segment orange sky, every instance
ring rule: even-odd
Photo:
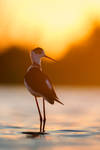
[[[48,55],[52,56],[56,58],[60,58],[64,53],[65,49],[69,47],[71,43],[74,43],[79,41],[88,36],[91,31],[93,25],[93,21],[97,19],[98,20],[100,20],[100,0],[46,0],[1,0],[0,3],[0,41],[1,39],[0,45],[4,47],[6,46],[13,45],[11,44],[16,45],[16,44],[21,45],[30,49],[31,47],[32,49],[33,45],[37,46],[40,46],[45,49]]]

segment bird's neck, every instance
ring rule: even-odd
[[[40,57],[32,56],[31,55],[31,59],[32,65],[33,67],[37,67],[37,68],[41,69],[41,58]]]
[[[42,70],[41,64],[41,60],[40,63],[32,62],[32,66],[37,68],[41,70]]]
[[[37,55],[33,55],[32,54],[31,59],[33,65],[34,63],[38,65],[41,65],[41,58],[36,56]]]

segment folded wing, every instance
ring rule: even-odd
[[[24,78],[25,80],[25,81],[31,89],[32,90],[37,93],[38,93],[48,101],[49,103],[54,104],[54,101],[56,101],[62,104],[58,99],[58,98],[55,92],[52,84],[50,80],[47,75],[43,73],[40,69],[32,67],[32,68],[29,69]]]

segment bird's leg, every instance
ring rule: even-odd
[[[45,106],[45,101],[43,97],[43,117],[44,115],[43,122],[43,132],[45,132],[45,127],[46,119]]]
[[[42,117],[39,106],[37,99],[37,97],[35,97],[35,99],[37,106],[39,114],[40,120],[40,132],[42,132]]]

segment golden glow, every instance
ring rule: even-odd
[[[20,45],[28,48],[32,48],[33,45],[43,47],[48,54],[49,55],[54,57],[59,58],[64,54],[65,50],[69,47],[71,43],[76,42],[77,42],[88,36],[92,28],[93,21],[97,19],[98,21],[100,18],[100,0],[69,0],[71,1],[63,0],[3,0],[5,1],[0,1],[0,21],[1,19],[0,26],[0,41],[1,39],[0,45],[4,47],[10,45]]]

